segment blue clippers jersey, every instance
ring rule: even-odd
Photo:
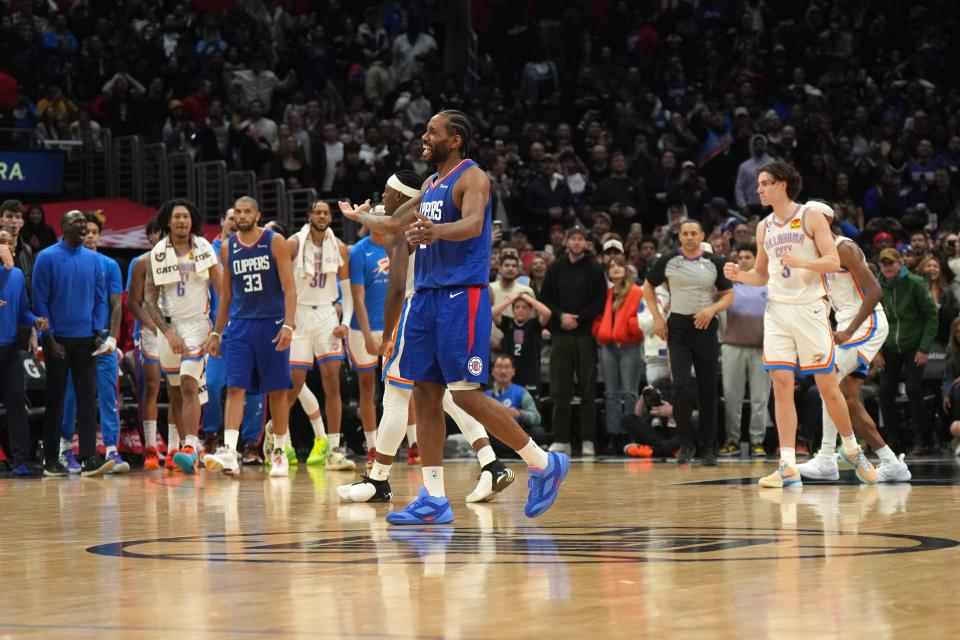
[[[244,318],[282,318],[284,314],[284,296],[280,281],[275,258],[272,253],[271,246],[274,230],[264,229],[261,235],[254,244],[247,246],[240,242],[238,234],[230,237],[228,243],[228,258],[232,275],[232,298],[229,309],[229,319]]]
[[[459,242],[440,240],[424,248],[417,247],[415,267],[415,288],[440,288],[489,284],[489,267],[491,248],[491,223],[492,205],[488,194],[484,215],[483,229],[480,236]],[[437,182],[438,173],[432,176],[422,198],[419,213],[435,223],[451,223],[462,219],[461,210],[454,204],[453,191],[455,182],[465,170],[478,165],[471,160],[465,159],[452,171]]]
[[[350,274],[351,284],[362,284],[364,288],[364,303],[367,313],[371,331],[383,331],[383,323],[384,303],[389,281],[389,258],[384,247],[377,245],[369,236],[362,239],[351,249],[349,257]],[[361,330],[355,312],[350,325],[350,329]]]

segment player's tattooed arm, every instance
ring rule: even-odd
[[[159,295],[159,288],[156,284],[153,276],[152,269],[148,268],[145,271],[143,302],[143,309],[150,321],[156,328],[157,334],[167,334],[169,327],[164,316],[160,310],[158,305]]]
[[[147,313],[143,305],[145,295],[144,291],[145,287],[145,276],[149,262],[149,252],[138,260],[134,265],[133,272],[128,285],[128,307],[132,315],[142,323],[149,331],[156,332],[157,328],[153,320]]]

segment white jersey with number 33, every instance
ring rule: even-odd
[[[827,294],[820,273],[806,269],[786,267],[782,262],[783,256],[790,254],[805,260],[815,260],[821,256],[806,226],[807,209],[802,205],[798,205],[791,216],[782,222],[777,220],[772,212],[762,223],[764,232],[763,246],[768,256],[768,296],[770,301],[792,304],[806,304],[823,298]]]

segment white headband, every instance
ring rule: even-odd
[[[819,201],[811,200],[806,203],[808,208],[821,212],[826,217],[832,221],[835,216],[834,209],[827,204]]]
[[[390,176],[387,182],[387,186],[392,188],[405,195],[411,198],[418,196],[420,194],[420,190],[403,184],[397,177],[396,174]]]

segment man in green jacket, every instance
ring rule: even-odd
[[[881,277],[880,281],[883,291],[883,307],[889,323],[889,333],[881,352],[873,362],[882,368],[880,402],[884,424],[895,443],[898,423],[895,405],[898,387],[903,373],[911,411],[913,431],[918,439],[912,454],[924,454],[932,441],[923,400],[922,378],[930,346],[936,334],[938,325],[938,312],[930,293],[921,277],[910,272],[902,263],[899,253],[894,248],[885,248],[879,255]]]

